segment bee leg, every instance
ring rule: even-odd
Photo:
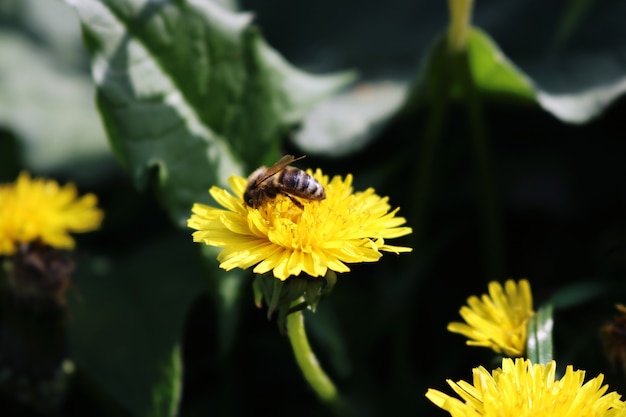
[[[304,208],[304,207],[300,201],[299,201],[289,194],[285,193],[282,193],[286,196],[298,207],[303,210]]]

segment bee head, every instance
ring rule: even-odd
[[[243,196],[244,203],[249,206],[252,207],[254,207],[253,200],[250,196],[250,192],[246,191]]]
[[[258,193],[254,192],[252,189],[248,189],[244,192],[243,197],[243,199],[245,204],[250,207],[255,208],[257,207]]]

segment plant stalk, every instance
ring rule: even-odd
[[[327,405],[338,416],[344,416],[347,414],[345,405],[337,389],[334,384],[321,367],[317,358],[312,350],[308,340],[304,323],[304,319],[303,310],[298,310],[287,315],[287,334],[291,344],[295,357],[296,361],[302,372],[304,377],[321,401]],[[301,300],[296,300],[295,303],[303,302]]]
[[[465,50],[470,29],[471,18],[473,6],[473,0],[448,0],[448,4],[450,13],[450,24],[448,30],[448,46],[450,50],[456,52]]]
[[[504,270],[503,238],[501,212],[497,195],[494,176],[492,157],[485,125],[484,104],[480,93],[472,76],[468,53],[464,51],[458,54],[457,60],[459,71],[459,76],[466,94],[467,114],[470,140],[474,153],[475,166],[477,171],[483,230],[483,247],[485,271],[485,275],[488,281],[501,278]]]

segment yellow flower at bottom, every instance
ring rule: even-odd
[[[218,257],[221,269],[230,270],[237,267],[244,269],[254,266],[254,273],[261,274],[272,271],[275,277],[284,280],[291,276],[296,276],[303,272],[313,277],[324,276],[328,269],[338,272],[350,271],[344,263],[371,262],[376,261],[382,256],[381,251],[408,252],[411,248],[388,245],[385,240],[410,234],[412,229],[400,226],[406,222],[403,217],[395,217],[398,209],[390,211],[388,199],[379,197],[371,188],[361,192],[353,192],[351,174],[345,180],[337,176],[331,180],[318,169],[315,173],[309,172],[326,190],[326,198],[321,201],[311,201],[300,199],[303,207],[298,207],[288,197],[279,195],[257,208],[248,207],[242,199],[247,180],[235,175],[228,180],[234,194],[217,187],[211,187],[210,194],[225,210],[195,203],[187,226],[196,230],[193,234],[194,241],[223,248]]]
[[[560,380],[555,380],[556,364],[553,360],[546,365],[540,364],[533,365],[530,360],[503,358],[502,367],[490,373],[483,367],[473,368],[473,385],[464,381],[455,382],[446,380],[460,399],[453,397],[434,389],[429,389],[426,394],[427,398],[439,407],[449,412],[452,417],[626,417],[626,406],[618,393],[612,392],[606,394],[609,385],[602,385],[603,379],[602,374],[584,383],[585,372],[580,370],[574,371],[572,366],[567,366],[565,374]]]
[[[466,323],[453,322],[448,325],[447,329],[452,332],[461,334],[468,337],[467,345],[489,347],[497,353],[504,353],[509,356],[520,356],[524,355],[527,339],[527,327],[529,319],[534,315],[532,297],[530,286],[527,280],[520,280],[518,284],[511,280],[507,280],[504,289],[500,283],[494,281],[489,284],[489,295],[484,294],[480,299],[474,295],[468,298],[468,306],[463,306],[459,311]]]
[[[72,183],[61,187],[55,181],[42,179],[31,179],[28,173],[22,172],[14,184],[0,185],[0,255],[9,255],[14,254],[18,243],[40,241],[50,246],[61,249],[71,249],[74,245],[74,241],[69,232],[85,232],[97,229],[100,225],[103,215],[102,211],[97,208],[97,197],[91,193],[78,198],[76,188]]]

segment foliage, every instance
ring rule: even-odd
[[[620,20],[626,6],[618,3],[477,0],[465,50],[451,54],[447,36],[448,14],[442,2],[242,2],[239,12],[234,4],[219,1],[69,0],[64,2],[10,1],[0,8],[0,180],[13,181],[21,170],[77,182],[81,190],[98,194],[106,217],[102,231],[77,238],[79,260],[69,307],[68,336],[77,371],[61,415],[152,416],[329,414],[304,382],[284,337],[254,304],[251,272],[219,270],[213,249],[198,249],[184,223],[194,202],[211,203],[208,188],[226,185],[229,175],[243,175],[285,153],[308,155],[298,166],[319,167],[331,175],[353,173],[356,191],[372,186],[398,207],[415,233],[398,244],[415,248],[411,254],[386,257],[376,264],[351,266],[351,273],[340,274],[332,294],[320,302],[315,313],[305,312],[311,342],[324,366],[359,416],[436,414],[424,396],[427,388],[451,379],[467,379],[471,368],[490,359],[484,351],[470,349],[444,330],[468,296],[482,291],[488,281],[525,277],[531,282],[537,305],[554,304],[554,357],[592,374],[605,373],[615,391],[626,393],[623,376],[611,371],[597,339],[598,329],[626,294],[626,170],[622,169],[626,148],[623,131],[626,31]],[[8,414],[40,415],[5,394],[0,399]],[[537,331],[552,324],[548,306],[533,325]],[[542,362],[546,352],[534,352]]]

